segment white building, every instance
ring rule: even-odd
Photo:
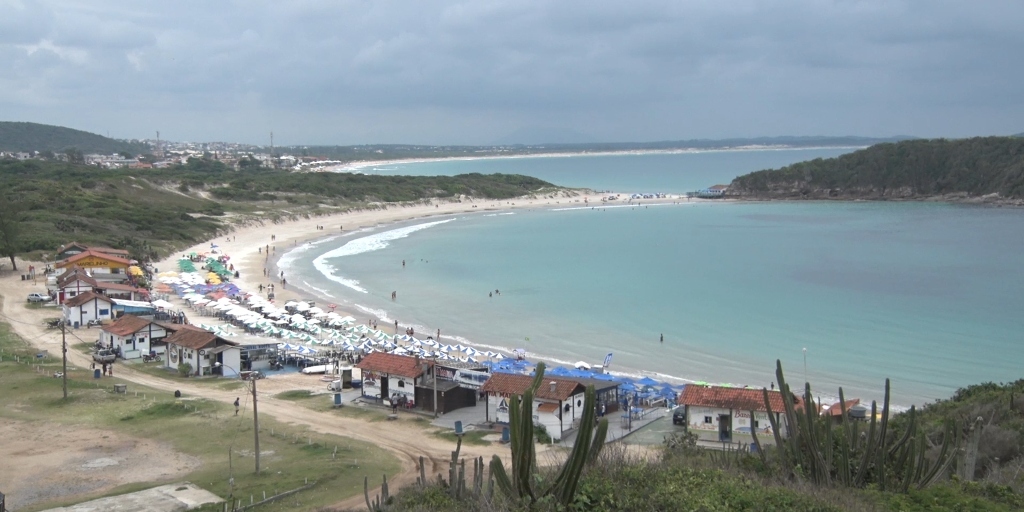
[[[548,434],[555,440],[559,440],[568,432],[576,428],[584,413],[584,401],[587,384],[595,385],[599,404],[604,404],[608,413],[618,409],[618,397],[617,392],[619,383],[611,381],[598,381],[545,376],[542,383],[534,394],[533,413],[535,423],[544,426]],[[486,410],[487,420],[502,423],[508,423],[510,418],[509,410],[511,398],[515,395],[521,395],[532,385],[533,377],[519,374],[494,373],[481,389],[487,396]]]
[[[362,371],[362,395],[383,400],[387,403],[392,401],[412,407],[416,404],[416,387],[424,382],[425,367],[429,366],[429,362],[414,357],[378,352],[373,352],[365,357],[355,366]]]
[[[684,408],[687,430],[705,432],[716,440],[723,442],[732,442],[735,433],[749,434],[753,428],[758,434],[767,435],[759,440],[774,443],[768,409],[765,406],[763,389],[692,385],[686,386],[677,403]],[[783,435],[788,435],[785,419],[783,398],[780,391],[768,391],[771,411]]]
[[[240,366],[240,351],[237,343],[219,337],[208,331],[189,325],[180,324],[172,326],[178,330],[165,338],[166,350],[164,360],[165,367],[177,369],[179,364],[186,363],[191,366],[191,374],[197,376],[211,375],[222,372],[224,376],[237,376]],[[223,365],[215,371],[216,363]]]
[[[113,304],[112,300],[102,295],[97,294],[91,291],[87,291],[65,301],[63,305],[63,316],[66,323],[76,328],[84,326],[93,321],[108,320],[113,319]]]
[[[102,328],[99,341],[103,344],[119,351],[123,359],[135,359],[140,358],[151,351],[164,354],[166,345],[162,341],[168,334],[166,329],[153,321],[131,315],[124,315],[111,324]]]

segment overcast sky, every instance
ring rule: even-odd
[[[485,144],[511,141],[640,141],[782,135],[965,136],[1024,132],[1024,1],[864,0],[686,0],[610,2],[598,0],[410,2],[325,0],[213,1],[0,0],[0,119],[63,125],[121,138],[162,138],[183,141],[233,141],[266,144],[272,130],[277,144],[427,143],[432,144]]]

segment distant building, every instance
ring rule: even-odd
[[[57,262],[54,266],[59,269],[64,269],[77,266],[88,271],[89,275],[94,279],[106,281],[123,281],[128,279],[127,271],[130,264],[128,259],[90,248],[84,251]]]
[[[373,352],[364,357],[361,362],[354,366],[362,371],[362,396],[380,399],[385,401],[394,400],[401,401],[411,407],[417,403],[416,396],[416,386],[424,382],[426,371],[430,363],[419,358],[379,352]]]
[[[676,402],[684,408],[687,429],[712,433],[717,433],[717,440],[723,442],[732,442],[734,433],[750,433],[752,429],[756,429],[757,433],[771,435],[768,410],[765,406],[763,389],[710,386],[692,384],[686,386]],[[768,391],[772,413],[783,434],[789,435],[785,424],[784,405],[781,391]]]
[[[90,246],[76,242],[70,242],[59,247],[55,256],[55,261],[60,261],[90,250],[95,252],[117,257],[126,260],[130,259],[129,255],[129,251],[100,246]]]
[[[193,375],[199,376],[210,375],[220,373],[225,376],[237,376],[237,372],[240,365],[240,351],[237,343],[221,338],[210,332],[187,324],[176,324],[172,326],[168,325],[164,327],[175,332],[165,338],[166,348],[164,363],[166,367],[176,369],[180,363],[187,363],[191,365]],[[217,368],[215,363],[221,363],[221,367]]]
[[[113,300],[104,296],[91,291],[87,291],[63,302],[63,315],[66,322],[76,328],[87,325],[91,321],[109,320],[113,318]]]
[[[584,397],[587,385],[594,385],[597,392],[597,402],[603,404],[607,413],[618,411],[618,382],[545,376],[540,386],[534,394],[533,414],[538,424],[543,425],[553,440],[561,440],[564,434],[576,428],[583,415]],[[486,420],[505,424],[510,421],[509,400],[515,395],[522,395],[532,384],[534,377],[520,374],[494,373],[481,389],[487,396]]]
[[[99,341],[103,344],[111,347],[118,351],[123,359],[137,359],[150,352],[164,353],[166,345],[162,340],[167,337],[167,330],[162,326],[151,320],[132,315],[125,315],[109,325],[102,327]]]
[[[714,185],[714,186],[704,189],[697,191],[697,197],[704,198],[716,198],[721,197],[725,194],[728,189],[728,185]]]

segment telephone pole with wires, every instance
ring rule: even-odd
[[[68,399],[67,378],[67,354],[66,331],[66,323],[64,319],[61,319],[59,323],[61,329],[62,339],[62,376],[63,398]]]

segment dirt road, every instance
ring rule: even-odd
[[[435,475],[446,470],[453,444],[426,434],[421,425],[406,421],[370,423],[359,419],[343,417],[311,410],[289,401],[279,400],[267,395],[260,395],[260,412],[272,416],[278,421],[308,428],[314,432],[343,436],[382,447],[392,452],[400,459],[402,466],[399,474],[389,478],[389,486],[394,490],[416,482],[419,456],[425,457],[428,475]],[[48,350],[50,354],[59,355],[61,346],[60,331],[45,329],[44,319],[61,315],[59,308],[47,307],[36,309],[26,308],[26,294],[45,289],[42,282],[22,281],[19,275],[7,271],[0,279],[0,295],[4,299],[0,315],[20,336],[39,349]],[[205,386],[166,380],[133,370],[130,365],[122,364],[117,367],[117,376],[126,380],[170,393],[177,389],[186,394],[224,403],[231,403],[238,394],[238,390],[218,390]],[[495,453],[507,458],[508,448],[500,445],[484,447],[463,445],[462,454],[467,458],[482,456],[487,460]],[[68,344],[79,340],[94,341],[98,338],[98,328],[74,330]],[[82,368],[88,368],[91,361],[88,356],[75,350],[68,350],[69,364]],[[363,496],[357,495],[336,505],[341,508],[363,508]],[[19,266],[27,267],[27,262],[19,262]]]

